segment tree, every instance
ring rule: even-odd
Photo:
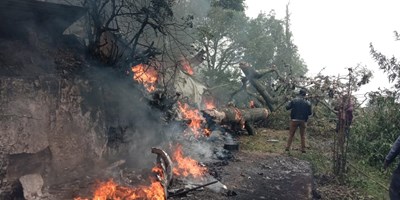
[[[271,11],[268,15],[261,13],[254,19],[250,21],[247,39],[243,41],[245,42],[244,60],[249,63],[257,69],[265,69],[265,67],[275,65],[281,73],[287,73],[295,76],[299,76],[303,75],[307,72],[307,68],[300,56],[296,45],[292,42],[292,33],[290,29],[290,20],[289,9],[287,6],[285,19],[283,20],[276,19],[275,12]]]
[[[244,0],[213,0],[212,2],[212,6],[215,7],[219,7],[223,9],[228,9],[236,11],[243,12],[245,9]]]
[[[239,62],[244,61],[248,63],[257,70],[269,70],[269,67],[274,66],[281,74],[296,77],[304,75],[307,69],[304,63],[298,54],[297,49],[292,40],[292,34],[290,28],[290,19],[288,7],[285,19],[283,20],[276,19],[274,11],[271,11],[268,16],[262,13],[255,19],[250,19],[246,18],[243,12],[237,12],[241,9],[232,9],[219,5],[226,1],[213,2],[213,6],[205,19],[200,22],[198,27],[199,33],[198,46],[206,50],[206,66],[203,71],[206,82],[212,87],[230,84],[231,88],[235,89],[239,88],[240,72],[238,66]],[[263,78],[258,80],[263,85],[268,85],[264,89],[271,93],[273,89],[272,84],[278,78],[272,74],[267,74]],[[240,3],[242,1],[231,1]],[[224,94],[227,95],[225,89]]]
[[[297,51],[297,47],[292,40],[292,34],[290,30],[290,19],[289,10],[287,6],[286,17],[282,20],[276,19],[274,11],[272,11],[267,15],[261,12],[257,18],[250,20],[246,30],[246,39],[241,40],[243,48],[243,60],[259,72],[259,77],[257,77],[257,83],[252,82],[252,77],[249,80],[252,86],[247,89],[247,85],[242,85],[241,91],[243,90],[261,104],[268,106],[273,111],[275,103],[278,108],[281,101],[285,101],[285,97],[292,92],[293,85],[306,73],[307,68]],[[239,91],[235,91],[232,95],[233,98]],[[261,94],[262,98],[256,94]],[[255,94],[254,87],[257,91]],[[246,76],[247,80],[250,77]]]
[[[386,73],[390,82],[394,82],[395,89],[380,89],[376,91],[368,93],[369,101],[365,108],[359,111],[362,116],[354,125],[354,134],[352,134],[352,139],[353,143],[351,147],[353,151],[359,158],[361,154],[361,161],[376,167],[380,168],[384,159],[394,140],[398,137],[399,123],[400,116],[398,111],[400,108],[399,100],[400,78],[400,61],[395,56],[389,57],[383,54],[374,48],[372,42],[370,45],[370,52],[372,57],[378,64],[380,69]],[[395,41],[399,41],[400,39],[398,32],[394,31]]]
[[[88,13],[86,29],[88,41],[87,47],[90,55],[106,64],[115,66],[120,61],[124,61],[125,67],[129,67],[127,63],[136,62],[145,63],[159,55],[166,52],[171,52],[170,50],[174,44],[178,43],[179,38],[176,38],[174,34],[189,27],[190,27],[192,18],[188,17],[175,18],[173,9],[176,4],[173,0],[144,0],[140,1],[124,0],[83,0],[82,4],[88,9]],[[186,45],[179,44],[182,48]]]
[[[380,67],[380,69],[387,73],[389,81],[392,82],[396,82],[395,87],[396,89],[400,89],[400,62],[397,58],[393,56],[390,58],[377,51],[371,43],[370,46],[370,52],[372,56],[378,64]],[[394,31],[396,41],[400,41],[400,36],[398,32]]]
[[[238,41],[242,38],[244,33],[243,28],[248,20],[244,14],[244,13],[231,10],[223,9],[219,7],[213,7],[209,12],[207,17],[203,20],[199,22],[198,31],[198,46],[205,50],[205,55],[206,65],[203,71],[205,79],[208,85],[212,86],[237,80],[239,73],[239,69],[233,67],[238,64],[241,59],[243,48]]]

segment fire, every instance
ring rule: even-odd
[[[198,165],[198,162],[189,157],[186,157],[183,155],[182,146],[180,145],[179,144],[173,154],[173,160],[176,163],[173,169],[173,171],[174,175],[187,177],[190,176],[197,178],[203,177],[207,171],[207,168]]]
[[[178,106],[183,118],[184,118],[190,121],[188,125],[191,130],[195,135],[197,137],[201,136],[201,132],[205,133],[205,129],[203,129],[202,124],[205,120],[203,116],[201,114],[198,109],[190,108],[187,103],[181,104],[183,103],[178,102]],[[204,135],[208,136],[206,132]]]
[[[242,120],[242,115],[239,109],[235,108],[234,107],[235,115],[235,120],[240,121]]]
[[[112,180],[101,183],[100,184],[95,191],[92,200],[136,200],[140,199],[159,200],[165,200],[165,194],[164,189],[160,182],[153,180],[150,186],[140,186],[137,188],[132,188],[124,186],[119,185]],[[158,173],[163,171],[156,167],[151,170]],[[84,198],[78,197],[73,200],[91,200],[88,198]]]
[[[211,135],[212,131],[210,129],[206,128],[205,130],[204,128],[204,133],[206,137],[209,137]]]
[[[190,65],[190,64],[187,60],[183,60],[182,62],[181,60],[181,65],[183,70],[190,75],[193,75],[194,74],[194,70],[193,69]]]
[[[205,106],[206,109],[209,110],[216,108],[216,107],[213,100],[208,100],[210,101],[206,101],[204,102]]]
[[[144,85],[148,92],[151,92],[155,90],[156,82],[157,84],[158,75],[157,71],[153,67],[143,64],[138,64],[140,65],[133,66],[131,69],[134,74],[134,75],[133,79]]]
[[[242,115],[241,111],[237,108],[234,108],[235,114],[235,120],[238,121],[241,126],[242,129],[246,128],[245,127],[245,122]]]

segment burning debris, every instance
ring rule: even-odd
[[[145,174],[131,170],[127,155],[131,156],[131,150],[124,154],[123,161],[115,162],[119,157],[111,157],[125,149],[142,150],[160,141],[155,137],[143,138],[138,132],[143,129],[153,133],[168,132],[160,129],[167,127],[169,122],[181,121],[188,127],[184,133],[178,132],[183,138],[189,138],[187,143],[203,141],[209,142],[216,139],[210,137],[214,127],[210,124],[245,124],[246,114],[234,107],[228,111],[219,111],[213,100],[204,102],[204,107],[200,107],[202,95],[207,88],[190,76],[195,74],[193,67],[202,62],[203,50],[193,58],[174,64],[179,71],[177,77],[191,83],[175,86],[167,93],[164,85],[160,86],[165,79],[162,69],[146,62],[133,66],[128,66],[128,74],[133,73],[132,79],[144,87],[143,91],[134,93],[135,98],[125,98],[126,90],[117,95],[106,95],[119,93],[113,91],[119,83],[107,85],[99,82],[114,82],[115,77],[105,72],[110,81],[106,81],[89,72],[98,70],[83,58],[78,62],[65,56],[63,46],[57,46],[62,53],[54,63],[53,58],[54,45],[48,40],[49,45],[38,48],[46,51],[46,62],[35,62],[44,55],[27,56],[23,54],[12,58],[19,62],[19,57],[32,58],[22,66],[16,65],[22,69],[38,66],[60,67],[62,73],[70,75],[70,81],[56,75],[50,78],[41,75],[49,73],[45,67],[38,80],[18,79],[3,79],[3,91],[14,91],[3,98],[10,102],[3,102],[9,113],[24,113],[20,116],[12,115],[6,117],[8,121],[4,121],[5,126],[21,132],[7,130],[11,139],[2,143],[18,144],[7,148],[7,153],[15,154],[16,165],[11,161],[9,169],[18,169],[13,178],[21,183],[27,196],[46,196],[50,199],[62,199],[58,193],[68,190],[67,197],[76,196],[75,200],[144,199],[166,200],[169,195],[178,196],[217,183],[207,165],[199,163],[191,151],[184,152],[184,145],[176,145],[170,152],[171,157],[162,149],[152,147],[151,152],[157,155],[155,166],[145,171],[152,175],[135,179],[122,175],[122,167],[137,176]],[[39,25],[45,24],[46,32],[55,29],[57,40],[67,26],[85,13],[85,8],[51,4],[45,2],[29,0],[7,1],[0,6],[6,12],[2,15],[7,23],[4,27],[12,26],[10,18],[23,16],[27,23],[33,20]],[[25,159],[18,159],[18,156],[34,156],[46,148],[46,157],[32,160],[48,160],[35,169],[28,165],[26,170],[22,170],[18,167],[25,163],[36,164]],[[88,77],[74,77],[64,66],[78,66],[76,72],[84,66],[88,68]],[[157,104],[165,104],[160,111],[164,113],[172,111],[180,114],[180,118],[173,115],[163,122],[158,112],[153,112]],[[31,29],[42,27],[26,27],[30,42],[41,43],[40,38],[31,38],[42,33]],[[89,194],[82,194],[82,188],[88,188],[96,179],[100,180]],[[35,124],[34,128],[18,122],[18,126],[8,126],[20,119],[27,124]],[[21,134],[35,139],[26,143],[20,139]],[[44,21],[38,20],[49,14],[57,17]],[[191,103],[178,102],[183,96],[188,97]],[[175,190],[171,187],[183,187],[178,180],[182,180],[185,189]],[[175,95],[182,91],[195,91],[189,94]],[[30,19],[32,12],[39,12],[38,17]],[[0,31],[0,35],[13,34],[14,30],[6,33]],[[55,175],[47,173],[48,168],[54,170]],[[114,162],[111,167],[107,167],[106,161]],[[136,103],[141,105],[131,107],[125,110],[126,107]],[[79,41],[74,37],[73,45],[78,45]],[[35,171],[35,176],[27,176],[31,171]],[[142,114],[130,115],[132,110]],[[3,55],[14,55],[5,50]],[[36,51],[20,48],[29,53]],[[138,157],[134,157],[134,161],[142,162]],[[126,136],[140,135],[131,139]],[[66,9],[72,12],[58,12]],[[13,12],[24,13],[19,16]],[[139,147],[134,145],[144,142]],[[53,193],[59,197],[52,198]],[[55,119],[50,123],[46,120]],[[30,186],[36,186],[29,191]],[[131,141],[136,139],[133,146]],[[199,108],[206,109],[202,112]],[[146,119],[136,120],[141,117]],[[116,109],[108,108],[123,107]],[[215,115],[211,114],[215,110]],[[174,185],[174,180],[178,183]]]
[[[124,199],[128,200],[147,199],[161,200],[165,200],[165,194],[164,189],[160,182],[153,180],[150,186],[141,186],[137,188],[132,188],[124,186],[121,186],[112,180],[108,181],[103,183],[100,183],[96,190],[95,190],[93,198],[86,198],[78,197],[73,200],[91,200],[89,199],[98,200],[107,200],[111,199],[113,200]]]
[[[206,128],[204,128],[205,119],[202,115],[198,109],[192,108],[187,104],[185,103],[178,102],[178,107],[183,119],[187,121],[187,124],[191,131],[191,133],[193,133],[196,138],[203,136],[209,136],[210,134],[210,130]]]
[[[143,85],[146,89],[149,92],[153,92],[156,88],[156,86],[158,78],[158,74],[154,67],[148,65],[142,64],[138,64],[140,65],[133,66],[131,69],[134,74],[133,79],[138,82],[143,84]]]
[[[113,199],[111,200],[123,199],[130,200],[145,199],[164,200],[168,198],[170,193],[173,196],[180,196],[186,194],[191,191],[193,191],[218,182],[219,181],[215,181],[186,189],[175,189],[167,190],[171,185],[173,179],[173,175],[184,178],[188,177],[200,180],[204,179],[206,177],[207,169],[205,166],[200,166],[198,162],[189,157],[185,157],[183,154],[182,146],[178,144],[173,154],[173,159],[163,150],[156,148],[152,148],[151,152],[157,154],[157,159],[156,166],[151,170],[155,177],[150,177],[151,182],[149,186],[144,186],[132,187],[120,185],[111,179],[105,182],[98,183],[92,198],[77,197],[73,200],[106,200]]]
[[[181,61],[182,70],[188,74],[190,75],[194,75],[194,71],[192,67],[190,65],[189,60],[188,62],[185,58],[185,60]]]
[[[203,166],[200,166],[197,161],[194,160],[189,157],[185,157],[183,154],[182,146],[178,145],[175,150],[173,154],[173,160],[175,161],[176,165],[173,170],[174,175],[179,176],[187,177],[190,176],[194,178],[202,178],[207,172],[207,168]]]

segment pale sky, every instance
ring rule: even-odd
[[[306,63],[309,70],[309,75],[314,75],[320,71],[323,67],[326,67],[324,74],[330,75],[347,74],[346,68],[356,66],[358,63],[366,66],[373,71],[374,77],[371,83],[362,88],[359,94],[374,90],[380,87],[389,87],[386,76],[379,69],[377,64],[373,60],[369,52],[369,44],[372,42],[375,48],[388,56],[394,55],[400,59],[400,41],[394,41],[394,30],[400,31],[400,0],[292,0],[289,5],[291,17],[291,28],[293,35],[294,42],[298,47],[299,53]],[[250,17],[256,17],[261,11],[267,13],[272,9],[274,9],[278,18],[283,19],[288,0],[245,0],[247,7],[246,14]]]

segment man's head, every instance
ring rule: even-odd
[[[307,93],[305,89],[300,89],[299,94],[299,95],[304,97],[305,95],[306,97],[306,93]]]

